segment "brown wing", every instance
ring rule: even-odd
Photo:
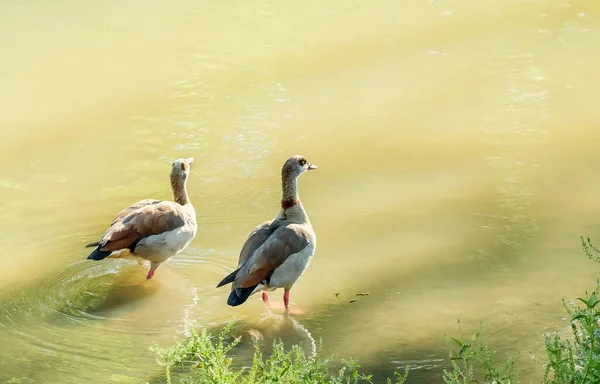
[[[244,265],[239,270],[232,285],[232,289],[239,288],[246,288],[254,286],[262,282],[270,272],[278,267],[286,261],[289,256],[299,252],[308,246],[311,237],[309,232],[305,226],[294,224],[278,227],[270,237],[249,257]]]
[[[138,209],[148,205],[153,205],[161,202],[162,201],[151,199],[145,199],[135,203],[124,209],[119,212],[111,224],[111,226],[115,224],[116,222],[121,221],[132,212]]]
[[[233,282],[239,270],[247,261],[249,257],[253,254],[255,250],[262,246],[265,242],[281,224],[281,220],[269,220],[256,227],[249,235],[241,249],[237,268],[231,273],[224,278],[217,284],[217,288]]]
[[[179,205],[171,202],[156,202],[158,203],[145,205],[128,213],[121,221],[117,220],[109,229],[98,243],[101,251],[114,251],[130,247],[137,241],[142,238],[163,233],[184,225],[184,215]]]
[[[103,238],[107,235],[111,228],[117,224],[122,222],[130,213],[136,210],[145,206],[159,203],[162,201],[151,199],[144,199],[133,204],[125,208],[119,212],[113,220],[109,228],[103,236]],[[99,245],[102,240],[93,242],[86,245],[86,247],[94,247]]]
[[[239,268],[243,265],[256,249],[263,245],[263,244],[269,237],[279,227],[280,221],[276,222],[272,219],[261,224],[252,231],[245,242],[241,249],[237,268]]]

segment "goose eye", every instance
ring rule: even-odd
[[[300,162],[299,162],[301,166],[303,166],[307,163],[306,159],[301,159]]]
[[[188,164],[183,162],[181,164],[181,169],[182,171],[186,171],[188,167]]]

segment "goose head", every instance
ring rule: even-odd
[[[194,157],[191,157],[186,159],[182,158],[175,160],[172,165],[171,178],[173,181],[178,180],[185,181],[188,177],[191,169],[191,165],[194,161]]]
[[[304,156],[298,155],[294,155],[289,158],[284,164],[282,170],[282,177],[287,178],[296,178],[305,172],[310,170],[314,170],[318,168],[315,164],[310,163]]]

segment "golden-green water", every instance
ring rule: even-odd
[[[521,350],[520,372],[523,382],[538,381],[542,373],[527,353],[542,354],[542,332],[567,327],[559,299],[572,298],[593,287],[598,267],[581,255],[578,235],[597,236],[600,219],[597,91],[600,79],[600,4],[592,1],[368,1],[238,2],[127,0],[114,3],[10,1],[0,4],[0,200],[0,382],[19,379],[21,383],[154,382],[160,374],[149,345],[165,346],[191,329],[216,326],[234,315],[257,328],[267,312],[257,296],[235,310],[225,305],[228,288],[214,289],[217,282],[235,266],[239,250],[251,228],[278,213],[281,163],[290,155],[300,153],[319,166],[319,171],[301,176],[300,193],[319,239],[315,260],[292,292],[292,304],[307,313],[295,318],[304,335],[272,329],[268,337],[323,338],[326,353],[359,358],[364,368],[381,377],[410,363],[413,383],[440,382],[439,373],[448,363],[443,334],[454,332],[458,317],[469,332],[483,319],[490,344],[501,352]],[[196,157],[188,187],[198,215],[198,235],[185,251],[159,268],[154,280],[144,283],[146,270],[133,261],[90,262],[84,245],[101,235],[118,210],[142,198],[170,199],[168,172],[173,158]]]

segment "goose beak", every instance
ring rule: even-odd
[[[194,161],[194,158],[192,157],[189,158],[185,160],[187,161],[189,165],[192,165]]]
[[[310,163],[309,162],[308,169],[309,170],[314,170],[318,168],[317,165]]]

